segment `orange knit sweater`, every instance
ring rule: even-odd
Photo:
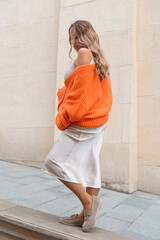
[[[86,127],[96,127],[105,124],[108,120],[113,100],[110,77],[106,77],[102,83],[99,76],[95,70],[95,63],[91,64],[81,65],[74,70],[64,81],[64,86],[57,91],[58,103],[57,110],[58,112],[56,117],[55,122],[58,128],[63,131],[72,124],[72,125]]]

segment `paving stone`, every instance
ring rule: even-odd
[[[133,237],[137,239],[144,240],[160,240],[160,238],[157,239],[149,237],[149,238],[143,235],[129,231],[119,231],[118,233],[131,237]]]
[[[144,210],[143,210],[139,208],[134,207],[125,205],[123,204],[122,204],[118,205],[118,206],[114,208],[109,210],[105,215],[109,217],[113,217],[117,219],[125,221],[132,222],[142,214]]]
[[[71,216],[73,214],[79,213],[77,214],[81,213],[82,209],[83,211],[83,207],[80,203],[78,206],[74,207],[73,206],[71,210],[69,207],[69,210],[68,210],[62,214],[65,216]]]
[[[62,184],[63,185],[58,185],[57,187],[53,188],[53,191],[57,191],[55,192],[60,193],[72,194],[73,197],[73,192],[68,188],[66,187],[68,186],[66,186]]]
[[[59,203],[57,201],[53,200],[51,201],[50,201],[46,203],[35,206],[34,205],[34,209],[45,212],[58,216],[63,216],[65,212],[73,208],[73,205],[72,204],[68,205]]]
[[[5,175],[10,176],[8,177],[13,177],[20,178],[18,177],[22,178],[20,177],[30,176],[31,173],[28,171],[23,171],[19,170],[21,171],[11,171],[6,173]]]
[[[28,195],[29,194],[39,192],[47,189],[50,188],[45,185],[38,183],[33,183],[31,184],[27,184],[23,185],[23,184],[19,186],[16,187],[15,191],[18,193],[20,193],[24,195]]]
[[[47,180],[57,180],[57,178],[53,176],[54,175],[40,173],[39,175],[42,179]]]
[[[100,228],[115,232],[118,232],[123,230],[127,228],[130,224],[129,222],[123,221],[113,218],[105,216],[102,216],[98,218],[95,223],[95,226]]]
[[[45,178],[50,179],[58,179],[56,177],[43,171],[40,169],[31,169],[31,171],[29,170],[31,173],[32,174],[39,176],[42,178],[47,179]]]
[[[39,176],[29,175],[30,176],[19,177],[14,179],[14,182],[26,184],[40,182],[38,183],[42,182],[42,184],[44,180]]]
[[[41,184],[45,185],[49,187],[52,187],[57,188],[57,189],[62,187],[63,185],[60,181],[56,180],[44,180],[44,178],[41,182]]]
[[[146,209],[152,205],[155,201],[154,201],[151,199],[145,199],[138,197],[135,196],[131,197],[123,202],[123,204],[130,206],[136,207],[142,209]]]
[[[37,183],[41,184],[45,186],[47,187],[45,188],[53,186],[54,187],[61,185],[63,184],[59,182],[54,179],[50,180],[51,179],[46,179],[42,178],[39,176],[29,175],[29,176],[14,178],[14,182],[23,184],[27,185],[25,184]]]
[[[2,168],[0,168],[0,174],[4,174],[4,169]]]
[[[22,201],[23,201],[23,200],[31,203],[32,205],[32,206],[40,204],[45,203],[54,199],[57,199],[58,198],[57,194],[52,193],[48,191],[44,191],[40,192],[32,194],[25,196],[24,200],[23,198],[22,197],[17,200]],[[11,201],[15,199],[9,199]]]
[[[101,208],[98,213],[98,217],[101,216],[103,216],[105,213],[106,215],[109,214],[112,208],[113,207],[108,206],[107,203],[103,202],[103,204]]]
[[[160,200],[154,200],[154,203],[152,204],[156,205],[160,205]],[[153,200],[152,199],[152,201],[153,201]]]
[[[134,223],[130,225],[130,227],[126,230],[143,235],[147,237],[159,239],[157,238],[160,238],[160,206],[155,205],[151,205]]]
[[[11,178],[8,176],[7,176],[0,174],[0,182],[3,180],[13,181],[13,180],[12,176]]]
[[[62,197],[58,199],[54,200],[54,202],[58,204],[59,203],[60,205],[64,205],[69,206],[69,210],[71,205],[72,209],[73,208],[79,205],[81,205],[81,203],[79,199],[72,193],[68,195],[65,195]]]
[[[157,200],[160,200],[160,195],[153,194],[145,192],[139,191],[137,191],[131,194],[131,195],[144,198],[155,200],[153,199]]]
[[[129,197],[131,196],[131,194],[120,192],[114,190],[106,189],[105,188],[105,193],[107,193],[111,195],[118,195],[126,197],[124,196]]]
[[[47,186],[51,186],[49,187],[53,186],[58,188],[59,187],[63,186],[67,188],[68,187],[64,186],[64,184],[59,180],[57,178],[45,179],[42,178],[41,181],[41,183]]]
[[[1,189],[0,194],[0,199],[4,200],[8,200],[14,198],[18,199],[18,198],[22,196],[22,193],[21,192],[17,192],[12,189],[8,190],[9,189]]]
[[[103,199],[103,203],[108,206],[112,207],[112,208],[118,205],[123,202],[127,199],[131,197],[127,195],[121,195],[117,194],[119,195],[114,195],[114,198],[112,194],[105,194],[100,197]]]
[[[8,199],[8,201],[18,205],[30,208],[34,208],[34,203],[31,201],[27,199],[23,198],[24,199],[13,198],[12,199]]]
[[[5,180],[7,179],[3,180],[1,178],[0,185],[0,189],[4,188],[2,189],[9,189],[7,190],[15,188],[18,186],[21,186],[21,183],[17,183],[12,181]]]
[[[108,189],[102,188],[99,190],[99,195],[98,193],[99,197],[101,195],[105,195],[103,194],[108,195],[109,195],[111,194],[107,191],[106,190]]]
[[[65,198],[63,197],[70,198],[70,195],[73,193],[68,193],[58,192],[53,189],[55,188],[51,189],[52,190],[48,189],[45,191],[47,191],[52,194],[52,193],[58,197],[56,198],[63,198],[61,199]]]

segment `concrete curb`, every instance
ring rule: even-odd
[[[0,200],[0,236],[3,236],[3,234],[7,234],[8,238],[6,239],[23,239],[27,240],[31,239],[38,240],[55,240],[59,239],[68,240],[77,240],[75,239],[82,240],[100,240],[104,239],[113,240],[133,240],[136,238],[133,238],[102,229],[96,227],[89,232],[86,233],[81,230],[81,227],[73,227],[69,226],[59,223],[59,217],[57,216],[25,207],[6,201]]]

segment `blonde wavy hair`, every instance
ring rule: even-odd
[[[100,46],[98,34],[95,31],[93,27],[90,22],[83,20],[78,20],[71,24],[68,31],[69,35],[69,42],[71,47],[70,48],[69,52],[69,56],[72,60],[72,58],[70,55],[72,48],[70,32],[71,28],[75,29],[74,30],[73,33],[74,31],[73,39],[78,41],[78,46],[88,48],[92,53],[95,64],[96,63],[95,67],[95,71],[96,71],[99,76],[100,74],[100,80],[103,82],[105,78],[109,76],[110,74],[109,69],[109,65],[104,56],[104,53]]]

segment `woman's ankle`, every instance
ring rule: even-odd
[[[78,214],[78,218],[84,218],[84,208],[80,214]]]
[[[89,201],[85,203],[84,202],[83,208],[84,206],[84,210],[86,210],[91,211],[92,203],[92,196]]]

